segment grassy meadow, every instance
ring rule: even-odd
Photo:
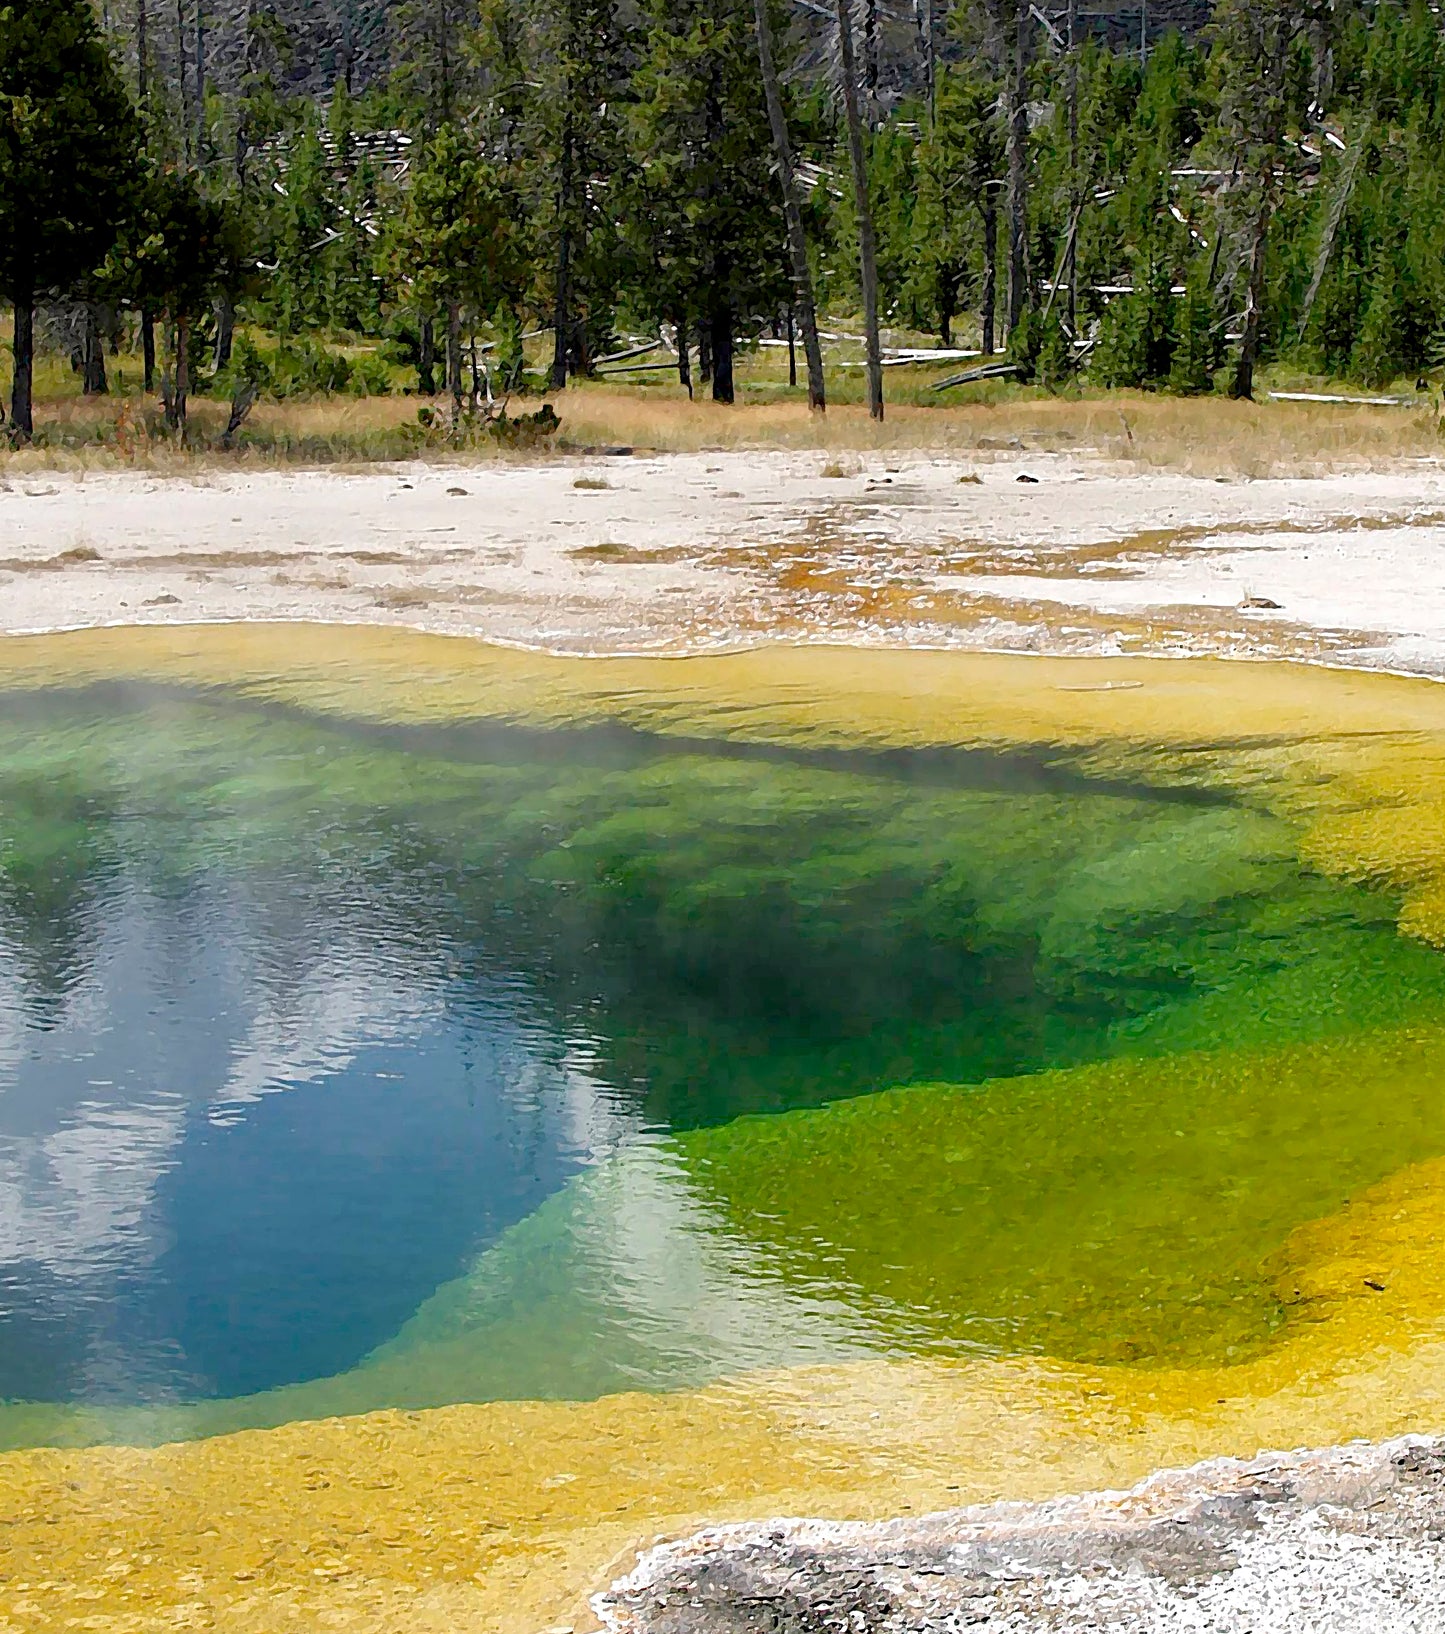
[[[1440,453],[1441,425],[1439,397],[1408,389],[1381,394],[1405,399],[1389,403],[1277,401],[1268,394],[1275,390],[1367,395],[1354,388],[1280,369],[1267,376],[1255,402],[1078,387],[1059,393],[993,380],[936,391],[935,384],[969,365],[947,360],[887,368],[887,419],[879,426],[866,416],[861,342],[841,337],[825,347],[830,407],[825,418],[808,414],[803,387],[789,385],[787,349],[773,343],[738,354],[736,405],[716,405],[699,385],[691,401],[671,368],[616,369],[558,392],[540,392],[545,339],[528,347],[529,389],[508,402],[514,416],[551,402],[561,418],[560,431],[539,448],[509,449],[490,436],[419,424],[418,411],[446,400],[418,398],[410,371],[391,365],[383,375],[373,346],[337,336],[332,347],[340,356],[369,361],[368,379],[386,378],[391,389],[382,393],[302,393],[258,399],[230,448],[222,447],[230,397],[195,392],[185,444],[164,423],[159,398],[143,394],[140,353],[126,350],[108,357],[109,394],[87,398],[67,356],[47,351],[36,360],[36,442],[16,451],[0,440],[0,472],[47,468],[190,469],[198,462],[267,466],[387,462],[419,457],[442,459],[533,458],[617,446],[657,452],[764,448],[833,451],[845,456],[904,450],[1006,454],[1014,449],[1094,455],[1134,466],[1237,479],[1367,468]],[[930,345],[928,338],[896,332],[885,337],[892,346]],[[9,375],[9,342],[0,340],[0,383]],[[670,354],[653,353],[637,362],[653,365]]]

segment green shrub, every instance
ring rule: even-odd
[[[1090,364],[1090,372],[1097,382],[1107,387],[1158,388],[1169,379],[1176,340],[1176,313],[1168,263],[1158,261],[1147,267],[1136,269],[1133,293],[1113,299],[1102,316],[1099,339]]]
[[[212,388],[221,395],[248,381],[254,383],[260,395],[276,400],[343,393],[359,396],[386,395],[394,389],[391,372],[383,356],[369,352],[353,360],[309,335],[283,340],[272,348],[260,349],[245,332],[237,334],[230,363],[216,377]]]
[[[1031,383],[1037,375],[1039,358],[1043,337],[1043,328],[1040,316],[1033,308],[1026,307],[1008,337],[1007,350],[1008,361],[1015,365],[1019,383]]]
[[[1036,361],[1036,375],[1039,383],[1051,392],[1056,392],[1068,385],[1076,371],[1077,363],[1070,339],[1058,314],[1052,314],[1039,320],[1040,333]]]

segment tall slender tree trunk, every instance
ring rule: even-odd
[[[184,0],[176,0],[175,20],[176,24],[176,52],[182,145],[188,161],[190,156],[191,134],[191,106],[188,87],[187,58]]]
[[[190,379],[189,351],[190,335],[190,320],[186,314],[178,316],[176,327],[175,413],[184,440],[188,423],[188,399]]]
[[[918,46],[923,75],[925,97],[927,101],[930,127],[934,124],[936,116],[936,29],[935,0],[913,0]]]
[[[1334,82],[1333,25],[1334,0],[1317,0],[1310,12],[1309,37],[1312,66],[1312,89],[1313,117],[1322,120],[1332,101]]]
[[[189,318],[178,315],[172,324],[168,324],[171,349],[171,367],[162,386],[166,422],[173,429],[180,430],[184,439],[188,410],[189,372]]]
[[[574,135],[570,114],[564,122],[561,148],[558,193],[560,225],[557,254],[554,307],[554,353],[550,383],[553,390],[561,390],[566,386],[572,347],[572,226],[574,147]],[[564,88],[564,94],[570,95],[570,88]]]
[[[446,371],[447,387],[453,401],[454,412],[460,414],[463,401],[462,364],[462,340],[460,306],[456,301],[448,302],[447,313]]]
[[[1027,76],[1031,15],[1023,0],[1013,0],[1014,24],[1008,76],[1007,105],[1007,194],[1006,207],[1008,246],[1007,323],[1010,334],[1018,324],[1026,307],[1032,303],[1032,293],[1029,287],[1027,246],[1028,224],[1028,131]]]
[[[984,356],[992,356],[995,350],[996,307],[997,303],[997,228],[998,222],[997,189],[986,185],[983,207],[984,268],[981,295],[981,350]]]
[[[234,339],[235,309],[233,298],[229,292],[223,292],[218,301],[216,311],[216,335],[214,357],[214,368],[218,371],[226,367],[231,359]]]
[[[789,388],[796,388],[798,379],[797,370],[796,325],[793,307],[790,302],[786,314],[786,337],[788,349],[789,371]]]
[[[352,96],[354,89],[354,77],[355,45],[350,4],[343,4],[337,8],[338,12],[337,20],[339,24],[341,37],[340,48],[342,63],[342,79],[348,97]]]
[[[149,309],[142,308],[140,316],[140,333],[143,367],[143,389],[146,394],[153,394],[155,390],[156,349],[155,342],[155,317]]]
[[[727,304],[717,304],[713,309],[710,319],[711,356],[712,362],[712,397],[715,402],[731,405],[735,400],[734,366],[733,315]]]
[[[850,14],[851,0],[836,0],[839,44],[859,240],[860,276],[864,306],[865,342],[870,417],[881,421],[884,417],[883,386],[879,329],[877,271],[873,222],[871,213]]]
[[[143,114],[148,111],[149,86],[148,61],[148,21],[147,0],[137,0],[136,19],[137,81],[138,103]]]
[[[862,56],[862,73],[866,114],[870,122],[874,118],[878,100],[880,77],[880,48],[878,0],[862,0],[863,35]]]
[[[1266,253],[1272,201],[1268,179],[1262,179],[1257,210],[1251,226],[1248,276],[1242,342],[1229,392],[1234,399],[1251,399],[1253,394],[1253,376],[1259,350],[1266,265]]]
[[[83,309],[83,392],[88,396],[108,394],[108,387],[99,309],[95,303],[87,301]]]
[[[206,134],[205,106],[206,74],[204,0],[196,0],[194,37],[195,51],[196,158],[198,164],[203,163],[205,158]]]
[[[554,352],[549,385],[554,390],[562,390],[567,384],[570,347],[571,315],[570,311],[571,237],[569,229],[564,226],[559,239],[553,323],[554,329]]]
[[[789,330],[791,339],[794,313],[801,326],[808,371],[809,408],[814,412],[826,412],[826,393],[810,263],[789,130],[775,60],[767,0],[754,0],[755,23],[759,58],[786,221],[794,298],[789,313]]]
[[[422,396],[436,396],[434,323],[431,315],[421,318],[418,348],[418,391]]]
[[[18,441],[29,441],[33,436],[33,402],[34,316],[33,296],[17,291],[13,308],[13,364],[11,406],[11,436]]]
[[[690,400],[693,396],[693,387],[689,349],[690,345],[688,322],[685,316],[678,319],[676,327],[679,383],[686,389]]]
[[[1067,19],[1067,69],[1066,82],[1069,155],[1069,192],[1071,216],[1077,216],[1080,195],[1079,164],[1078,66],[1076,43],[1078,0],[1068,0]],[[1069,241],[1065,270],[1067,281],[1067,322],[1071,339],[1077,336],[1077,232]]]
[[[1372,127],[1367,119],[1357,136],[1355,144],[1346,161],[1330,206],[1316,254],[1310,282],[1305,295],[1297,327],[1297,339],[1302,342],[1308,329],[1310,318],[1327,270],[1337,234],[1354,187],[1361,161],[1369,145]]]
[[[699,378],[702,385],[711,385],[713,374],[712,338],[710,325],[705,322],[700,326],[698,347],[699,357]]]

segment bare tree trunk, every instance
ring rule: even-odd
[[[735,400],[734,369],[733,314],[727,305],[716,305],[713,310],[710,321],[712,365],[712,397],[715,402],[731,405]]]
[[[17,293],[13,309],[13,367],[11,401],[11,436],[16,441],[29,441],[33,436],[33,402],[34,316],[33,297]]]
[[[884,417],[875,238],[868,192],[867,174],[849,8],[852,0],[836,0],[839,44],[859,240],[860,276],[864,306],[865,339],[870,417],[881,421]]]
[[[1355,184],[1356,176],[1371,133],[1368,121],[1361,130],[1343,169],[1324,227],[1298,325],[1298,340],[1303,341],[1311,315],[1328,267],[1336,237]]]
[[[188,161],[190,157],[191,127],[191,107],[188,90],[187,57],[184,0],[176,0],[176,56],[183,150]]]
[[[436,395],[434,322],[429,314],[421,318],[418,349],[418,392],[429,397]]]
[[[713,362],[711,328],[707,322],[700,325],[699,338],[699,376],[701,385],[710,385],[713,377]]]
[[[693,387],[689,349],[690,343],[688,323],[686,317],[680,317],[676,326],[679,383],[686,389],[690,400],[693,396]]]
[[[936,27],[935,0],[913,0],[918,46],[923,72],[925,96],[928,104],[930,128],[936,120]]]
[[[223,292],[217,304],[216,317],[216,336],[214,356],[214,367],[218,371],[226,367],[231,358],[234,338],[235,312],[234,302],[229,292]]]
[[[1076,47],[1078,0],[1068,0],[1067,21],[1067,86],[1069,161],[1069,189],[1071,213],[1078,209],[1079,177],[1078,63]],[[1077,236],[1069,242],[1064,275],[1068,280],[1067,319],[1070,337],[1077,336]]]
[[[88,396],[108,394],[108,388],[99,310],[94,302],[85,302],[83,310],[83,392]]]
[[[1026,307],[1031,304],[1027,265],[1028,143],[1027,72],[1031,16],[1023,0],[1013,0],[1015,17],[1014,36],[1010,56],[1007,97],[1007,164],[1008,182],[1006,207],[1008,246],[1007,323],[1010,334],[1018,324]]]
[[[786,314],[786,335],[788,348],[789,370],[789,388],[797,388],[797,368],[796,327],[793,306],[789,304]]]
[[[1266,264],[1266,253],[1271,206],[1270,190],[1266,182],[1261,187],[1256,214],[1252,224],[1243,336],[1229,395],[1236,399],[1251,399],[1253,394],[1253,376],[1259,349]]]
[[[155,389],[155,374],[156,354],[154,324],[154,316],[149,310],[143,308],[140,315],[140,332],[143,366],[143,391],[148,394],[153,394]]]
[[[354,89],[355,44],[350,4],[343,4],[337,7],[337,19],[341,36],[340,51],[342,62],[342,79],[348,97],[352,96]]]
[[[983,210],[984,250],[984,268],[981,295],[981,350],[984,356],[992,356],[995,349],[997,290],[997,190],[989,186],[985,191]]]
[[[863,28],[862,67],[865,109],[870,123],[875,116],[880,82],[879,66],[880,46],[878,0],[862,0]]]
[[[1316,0],[1311,8],[1308,31],[1312,61],[1312,114],[1316,121],[1324,117],[1332,100],[1334,85],[1333,24],[1333,0]]]
[[[474,407],[480,402],[484,394],[484,382],[475,332],[469,335],[468,353],[471,381],[471,399]]]
[[[206,141],[205,101],[206,73],[204,10],[204,0],[195,0],[195,94],[196,116],[196,158],[198,164],[204,163]]]
[[[148,23],[147,0],[137,0],[136,17],[137,77],[138,102],[143,114],[148,111],[149,88],[148,61]]]
[[[454,411],[459,415],[462,409],[463,397],[462,370],[462,344],[460,306],[454,301],[448,303],[447,312],[446,371],[447,388],[452,398]]]
[[[175,410],[178,423],[184,439],[187,430],[188,414],[190,322],[188,316],[183,314],[177,319],[176,332],[177,342],[176,367]]]
[[[179,315],[170,329],[172,356],[172,367],[162,384],[166,423],[173,429],[180,430],[184,438],[188,409],[189,371],[189,319]]]
[[[553,390],[562,390],[567,384],[571,321],[570,308],[570,273],[571,243],[570,232],[564,227],[559,242],[554,311],[554,354],[549,383]]]
[[[572,244],[573,151],[574,141],[570,114],[564,125],[561,153],[561,173],[559,179],[560,231],[558,245],[554,311],[554,353],[550,382],[552,390],[561,390],[566,386],[572,346],[571,278]]]
[[[809,410],[822,413],[826,407],[826,392],[810,265],[790,135],[775,62],[767,0],[754,0],[755,21],[759,58],[784,206],[794,295],[789,311],[789,333],[791,342],[794,311],[802,328],[808,370]]]

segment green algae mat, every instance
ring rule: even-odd
[[[1445,959],[1435,948],[1445,837],[1445,696],[1429,684],[1207,662],[1118,664],[811,650],[680,660],[557,660],[393,633],[280,628],[101,633],[8,641],[0,655],[0,1438],[6,1444],[167,1439],[389,1408],[686,1390],[771,1369],[875,1360],[1034,1357],[1083,1366],[1216,1370],[1266,1357],[1310,1313],[1289,1245],[1372,1187],[1445,1153]]]

